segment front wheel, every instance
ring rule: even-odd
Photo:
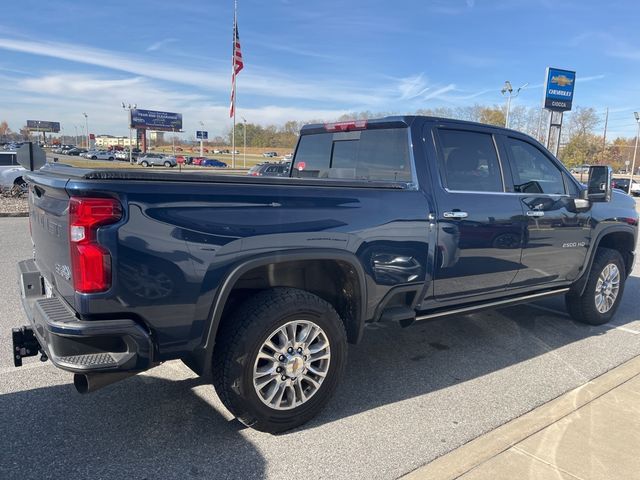
[[[213,359],[213,382],[221,401],[242,423],[258,430],[273,433],[278,433],[300,426],[315,416],[329,401],[344,372],[347,349],[344,325],[337,313],[331,305],[315,295],[305,291],[291,288],[276,288],[260,292],[248,300],[226,319],[217,336]]]
[[[148,165],[150,164],[146,161],[142,161],[141,164],[141,166],[146,167],[150,166]]]
[[[164,166],[168,168],[169,167],[173,166],[172,165],[169,161],[165,161],[164,164]]]
[[[621,255],[617,250],[606,248],[599,248],[596,253],[586,285],[582,295],[570,292],[565,298],[568,311],[575,320],[592,325],[601,325],[607,323],[614,315],[620,303],[623,294],[626,277],[625,264]]]

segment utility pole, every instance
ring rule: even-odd
[[[131,111],[137,108],[137,104],[132,105],[130,104],[125,104],[125,102],[121,103],[123,109],[128,111],[128,118],[129,140],[129,160],[130,164],[133,164],[132,153],[132,134],[131,123],[132,125]]]
[[[603,162],[601,163],[604,163],[606,147],[606,138],[607,134],[608,118],[609,110],[607,106],[606,111],[605,120],[603,136],[602,154],[602,158]]]
[[[203,157],[203,134],[201,134],[200,139],[200,157]],[[205,125],[203,121],[200,121],[199,123],[202,127],[202,128],[204,132],[204,127]]]
[[[78,126],[76,125],[74,125],[75,133],[75,143],[76,147],[80,147],[79,143],[78,142]]]

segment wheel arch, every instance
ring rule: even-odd
[[[204,374],[209,367],[219,327],[242,299],[258,291],[279,286],[298,288],[315,294],[327,301],[335,308],[344,323],[349,343],[356,343],[361,339],[366,318],[367,295],[364,269],[355,255],[349,252],[317,249],[313,250],[279,252],[246,259],[234,266],[225,277],[214,300],[206,340],[202,348],[189,359],[184,362],[197,373]],[[316,276],[310,284],[310,275]],[[339,282],[334,280],[338,274]]]
[[[581,276],[572,286],[572,290],[579,295],[582,295],[586,286],[596,253],[599,247],[603,247],[617,250],[622,256],[625,263],[625,269],[627,277],[630,274],[634,260],[634,253],[636,241],[636,233],[633,227],[624,225],[614,225],[606,228],[599,233],[589,252],[586,265]]]

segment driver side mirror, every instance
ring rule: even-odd
[[[587,189],[583,191],[581,197],[592,202],[610,202],[612,194],[612,189],[611,185],[612,181],[612,169],[608,166],[589,166],[589,175]]]

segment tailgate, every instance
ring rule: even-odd
[[[68,179],[60,176],[30,175],[29,204],[32,240],[34,244],[34,255],[37,266],[45,280],[46,287],[52,287],[73,306],[74,303],[74,290],[71,280],[71,268],[68,223],[68,216],[69,196],[65,189]]]

